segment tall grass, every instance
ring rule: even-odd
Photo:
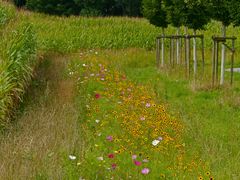
[[[32,66],[33,68],[35,63],[36,47],[36,40],[34,32],[32,26],[24,23],[18,26],[17,29],[9,34],[5,33],[3,41],[1,42],[0,49],[1,54],[0,55],[1,62],[0,65],[0,129],[6,126],[8,122],[8,118],[11,113],[11,109],[17,104],[25,90],[31,78],[33,71]]]
[[[15,9],[11,6],[0,1],[0,28],[1,28],[12,19],[13,19],[13,18],[15,15]]]

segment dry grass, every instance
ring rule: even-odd
[[[35,89],[30,98],[34,99],[24,110],[24,114],[19,119],[15,127],[10,130],[5,136],[0,139],[0,179],[34,179],[38,177],[54,179],[60,179],[65,176],[63,168],[64,160],[68,158],[67,155],[73,153],[74,149],[78,149],[78,154],[81,154],[81,147],[84,147],[77,124],[78,120],[78,114],[73,102],[74,92],[74,85],[71,80],[63,78],[63,73],[65,66],[68,61],[63,57],[59,58],[54,58],[48,68],[44,70],[46,67],[42,68],[39,75],[41,82],[45,82],[44,88],[35,88]]]

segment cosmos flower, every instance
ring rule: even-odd
[[[106,140],[111,141],[113,141],[113,136],[107,136]]]
[[[161,142],[158,140],[154,140],[153,142],[152,140],[152,145],[155,146],[156,146]]]
[[[114,154],[110,154],[109,153],[108,158],[113,159],[115,157]]]
[[[135,159],[134,164],[137,166],[141,166],[142,163],[140,161],[136,161]]]
[[[76,156],[72,155],[69,155],[69,159],[72,160],[76,160]]]
[[[149,174],[150,170],[147,168],[143,168],[145,169],[142,169],[141,173],[145,175]]]
[[[99,120],[95,120],[96,123],[99,123],[101,121]]]
[[[152,106],[151,105],[150,103],[146,103],[146,107],[148,108]]]
[[[95,98],[98,99],[101,97],[100,94],[95,94]]]
[[[118,164],[113,163],[111,166],[113,170],[116,169],[117,165]]]
[[[135,160],[137,157],[137,155],[132,155],[132,159]]]
[[[97,157],[97,160],[102,161],[103,161],[103,157]]]

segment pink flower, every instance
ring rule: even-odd
[[[95,98],[98,99],[101,97],[100,94],[95,94]]]
[[[113,163],[115,164],[110,165],[112,166],[112,169],[116,169],[117,165],[118,164]]]
[[[146,103],[146,107],[148,108],[152,106],[151,105],[150,103]]]
[[[144,159],[143,162],[146,163],[150,161],[148,159]]]
[[[141,166],[141,162],[140,161],[136,161],[135,159],[134,164],[137,166]]]
[[[107,136],[106,140],[111,141],[113,141],[113,136]]]
[[[132,155],[132,158],[133,160],[137,158],[137,155]]]
[[[108,158],[113,159],[115,157],[114,154],[110,154],[109,153]]]
[[[149,174],[150,170],[147,168],[143,168],[145,169],[142,169],[141,173],[145,175]]]
[[[145,120],[145,117],[141,117],[140,120],[143,121]]]

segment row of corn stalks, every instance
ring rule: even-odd
[[[1,30],[0,38],[2,39],[0,43],[0,131],[4,128],[9,124],[10,118],[12,111],[21,100],[22,96],[25,92],[26,88],[31,80],[33,72],[33,68],[36,64],[36,40],[35,33],[33,29],[31,24],[27,23],[22,24],[14,25],[8,29],[10,30]],[[0,24],[4,24],[8,19],[3,10],[2,12],[0,6]],[[12,30],[13,26],[15,30]]]

